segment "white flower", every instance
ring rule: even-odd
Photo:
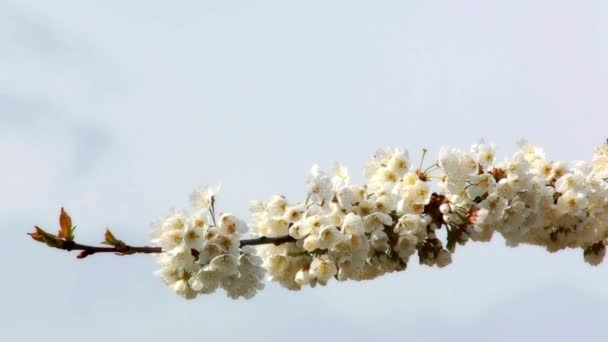
[[[323,227],[329,224],[329,222],[325,216],[317,215],[313,215],[308,217],[301,222],[300,235],[301,233],[303,237],[315,231],[317,231]]]
[[[260,290],[264,288],[262,281],[265,275],[264,268],[260,267],[262,261],[258,256],[250,254],[244,254],[239,257],[238,275],[234,274],[223,279],[222,286],[226,291],[228,296],[234,299],[241,297],[247,299],[251,298]]]
[[[486,144],[484,140],[481,140],[479,143],[472,146],[471,151],[474,157],[476,162],[485,170],[490,170],[494,164],[495,158],[495,144]]]
[[[353,186],[349,186],[342,189],[337,194],[338,203],[343,207],[347,209],[351,209],[354,204],[360,202],[364,199],[365,193],[365,189],[359,187]]]
[[[403,232],[399,237],[395,248],[399,256],[403,261],[407,263],[409,259],[416,251],[416,246],[420,240],[415,235],[409,232]]]
[[[333,185],[333,191],[338,192],[348,186],[350,177],[349,177],[347,168],[342,164],[338,163],[334,163],[332,170],[332,174],[331,181]]]
[[[552,172],[555,178],[559,178],[565,175],[568,171],[568,164],[562,161],[552,162],[553,171]]]
[[[216,272],[222,276],[227,276],[232,275],[236,273],[238,269],[238,262],[237,258],[233,255],[229,254],[224,254],[217,256],[210,261],[209,265],[204,268],[207,270]]]
[[[303,234],[302,229],[301,230],[302,224],[299,222],[297,222],[290,227],[288,232],[290,236],[296,239],[300,239],[304,238],[309,234]]]
[[[320,283],[324,283],[337,274],[337,268],[335,262],[325,257],[319,258],[314,258],[310,266],[310,271],[311,275],[315,277]]]
[[[366,232],[372,232],[378,230],[383,230],[387,226],[392,225],[393,221],[390,215],[384,213],[376,212],[371,214],[364,217],[364,227]]]
[[[281,216],[284,214],[288,206],[288,204],[286,200],[283,196],[276,195],[271,198],[271,200],[267,203],[266,203],[265,207],[269,215],[273,216],[271,217]]]
[[[370,176],[376,173],[377,169],[380,167],[388,167],[391,171],[401,175],[406,172],[409,167],[409,154],[407,150],[400,148],[385,148],[383,149],[378,149],[374,155],[373,160],[368,163],[366,170],[366,175]]]
[[[504,168],[508,174],[508,175],[513,176],[521,177],[526,176],[529,171],[530,167],[529,163],[522,154],[516,154],[513,158],[509,160],[505,163]]]
[[[195,263],[195,258],[192,254],[191,248],[190,248],[184,244],[182,244],[166,252],[171,258],[171,263],[177,267],[183,269],[188,270],[192,270],[196,267],[194,261]]]
[[[181,244],[183,237],[183,232],[188,224],[189,218],[183,211],[173,211],[171,215],[164,219],[154,223],[152,227],[153,244],[161,246],[165,250],[169,250],[176,247],[177,245]]]
[[[284,214],[283,215],[283,219],[287,222],[294,223],[300,220],[305,209],[304,205],[300,203],[300,205],[291,206],[286,209]]]
[[[536,174],[542,177],[545,181],[549,181],[553,179],[555,175],[554,176],[554,171],[553,164],[550,162],[543,159],[539,159],[532,161],[532,166]]]
[[[192,206],[196,209],[209,209],[214,201],[221,187],[218,183],[217,185],[206,186],[202,186],[198,188],[191,194],[190,199]]]
[[[384,189],[386,190],[377,192],[372,200],[374,201],[375,210],[386,213],[389,213],[396,210],[398,204],[401,199],[401,197],[392,193],[388,189]]]
[[[189,248],[198,250],[202,249],[204,242],[204,231],[203,227],[195,225],[193,220],[186,228],[183,234],[183,243]]]
[[[595,149],[593,158],[589,166],[590,170],[591,168],[590,175],[591,177],[604,180],[608,178],[608,143],[602,146]]]
[[[192,289],[200,292],[204,294],[209,294],[214,292],[219,287],[220,283],[222,277],[220,273],[210,270],[201,270],[188,280],[188,282]]]
[[[381,252],[386,252],[389,248],[389,239],[387,235],[384,231],[380,230],[377,230],[373,231],[370,238],[370,242],[374,249]]]
[[[521,226],[524,221],[527,217],[526,206],[524,202],[515,199],[505,211],[501,227],[505,232],[510,233],[516,231],[520,234],[527,232],[527,228]]]
[[[501,221],[508,206],[508,202],[505,198],[499,197],[496,193],[492,193],[485,199],[478,204],[480,209],[477,213],[477,224],[487,223],[488,224],[497,222]]]
[[[306,285],[312,282],[315,278],[309,271],[309,269],[305,268],[307,269],[300,269],[296,274],[295,278],[295,282],[301,285]]]
[[[193,291],[189,285],[187,280],[183,279],[178,279],[172,286],[173,290],[179,295],[187,299],[191,299],[195,297],[196,295],[197,294]]]
[[[212,225],[213,221],[210,214],[209,210],[197,210],[189,219],[191,222],[191,224],[197,227],[204,227]]]
[[[430,222],[428,217],[423,218],[419,215],[409,214],[404,214],[399,220],[395,228],[394,229],[395,233],[400,235],[405,234],[418,234],[426,229],[426,227]]]
[[[316,235],[307,235],[303,241],[302,245],[303,249],[309,252],[312,252],[320,248],[319,241],[319,237]]]
[[[345,217],[343,221],[341,229],[344,233],[360,235],[364,233],[364,227],[362,217],[354,213],[348,213]]]
[[[400,214],[407,214],[405,213],[414,214],[423,214],[425,205],[420,203],[417,203],[413,201],[408,197],[407,197],[400,200],[397,205],[396,211]]]
[[[407,150],[398,148],[391,151],[390,156],[386,164],[388,169],[400,176],[401,176],[407,172],[410,166],[409,153]]]
[[[585,178],[579,173],[568,173],[558,179],[555,183],[555,190],[561,193],[564,193],[570,190],[574,191],[579,192],[585,191],[584,186]]]
[[[519,153],[521,153],[526,160],[531,163],[537,160],[541,159],[545,159],[545,155],[542,149],[536,146],[532,145],[526,140],[522,139],[517,143],[520,149]]]
[[[311,169],[308,184],[309,188],[310,198],[313,202],[319,203],[330,200],[333,196],[333,185],[330,178],[322,171],[320,169],[318,165],[314,165]]]
[[[247,226],[245,222],[239,219],[235,216],[231,214],[226,213],[222,213],[219,219],[218,224],[221,229],[228,234],[233,234],[237,233],[241,234],[247,232]]]
[[[379,189],[383,189],[388,186],[388,187],[392,187],[400,178],[399,174],[398,174],[387,167],[382,166],[377,168],[376,172],[371,176],[368,184],[371,192],[375,192]]]
[[[170,287],[174,284],[179,280],[183,278],[186,273],[184,270],[176,266],[172,261],[172,257],[166,253],[164,253],[157,256],[157,260],[161,266],[160,269],[154,272],[161,280],[164,284]]]
[[[450,178],[460,179],[477,172],[478,166],[477,162],[469,156],[463,152],[461,150],[447,147],[441,147],[439,154],[439,165]]]
[[[496,182],[493,176],[489,174],[485,173],[480,175],[474,175],[470,176],[468,180],[469,184],[466,188],[466,192],[469,199],[474,200],[477,198],[494,191],[496,187]]]
[[[407,172],[409,173],[404,174],[399,183],[394,186],[393,192],[401,196],[408,196],[408,194],[415,185],[420,181],[418,175],[412,172]]]
[[[497,187],[497,194],[501,197],[508,199],[513,199],[517,194],[519,190],[517,184],[521,178],[517,177],[509,177],[502,179],[498,182]]]
[[[430,201],[432,194],[430,187],[428,183],[429,182],[419,181],[409,190],[409,198],[411,202],[418,204],[426,204]]]
[[[581,211],[587,207],[588,202],[584,195],[573,190],[568,190],[558,198],[557,205],[561,213],[575,214]]]
[[[328,225],[340,226],[342,223],[343,219],[345,215],[341,207],[336,203],[332,202],[327,205],[326,205],[324,210],[326,211],[325,216],[326,219],[328,223]]]
[[[369,180],[368,185],[370,192],[374,192],[378,189],[382,189],[389,185],[392,187],[409,169],[409,155],[407,151],[399,148],[388,148],[386,149],[379,149],[375,154],[373,159],[368,164],[365,171],[366,176]]]
[[[214,258],[219,255],[222,254],[222,250],[220,246],[207,240],[208,241],[205,241],[202,248],[199,252],[199,258],[198,262],[203,265],[206,264]]]
[[[153,244],[160,246],[164,250],[168,251],[173,249],[182,243],[183,241],[184,232],[180,230],[170,230],[162,232],[157,238],[153,239]]]
[[[282,218],[275,219],[273,218],[266,221],[266,230],[264,231],[258,227],[257,231],[263,235],[270,237],[286,235],[288,233],[289,223]]]
[[[334,226],[327,226],[320,229],[317,236],[317,244],[318,248],[323,249],[331,249],[343,240],[343,236],[338,229]]]

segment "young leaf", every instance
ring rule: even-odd
[[[63,244],[63,241],[59,240],[56,236],[45,231],[39,227],[35,225],[35,232],[33,233],[28,233],[34,240],[40,242],[45,243],[48,247],[62,248]]]
[[[133,254],[136,252],[131,251],[129,246],[126,245],[123,241],[119,240],[112,234],[110,230],[106,228],[106,231],[104,235],[105,240],[100,243],[104,244],[109,245],[116,247],[117,253],[119,255],[126,255]]]
[[[124,245],[124,243],[120,240],[116,239],[115,237],[110,230],[106,228],[106,231],[104,235],[105,240],[101,243],[104,244],[113,246]]]
[[[57,235],[57,238],[64,239],[68,241],[74,241],[74,231],[71,218],[67,212],[66,212],[62,206],[59,219],[60,229]]]

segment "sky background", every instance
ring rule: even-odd
[[[247,218],[249,201],[281,194],[296,202],[304,198],[306,173],[314,162],[327,167],[335,160],[346,163],[355,181],[362,181],[362,166],[379,146],[406,146],[416,162],[424,146],[435,156],[442,144],[466,148],[483,137],[498,144],[499,160],[515,151],[515,142],[523,137],[544,147],[552,160],[585,160],[608,136],[608,1],[354,1],[136,1],[0,0],[0,230],[4,242],[1,250],[0,332],[6,341],[106,341],[119,338],[152,341],[267,341],[271,340],[300,341],[391,339],[417,341],[451,341],[602,340],[607,339],[608,265],[587,266],[579,250],[550,254],[536,247],[507,248],[501,238],[459,249],[450,268],[431,269],[411,263],[407,271],[366,282],[330,283],[327,287],[291,292],[271,284],[253,300],[231,300],[221,292],[188,302],[173,294],[151,273],[157,268],[153,258],[145,255],[121,258],[108,255],[76,260],[75,255],[48,249],[24,235],[36,224],[55,232],[59,208],[65,205],[77,225],[77,240],[90,243],[101,241],[105,226],[132,245],[149,243],[149,222],[187,204],[190,191],[200,184],[222,182],[219,209]]]

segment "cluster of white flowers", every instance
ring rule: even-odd
[[[263,286],[264,270],[261,266],[261,260],[252,249],[240,248],[240,237],[247,229],[246,224],[232,214],[221,214],[216,221],[215,200],[218,187],[203,187],[193,192],[191,199],[194,210],[192,214],[181,211],[175,211],[166,218],[153,224],[153,243],[162,248],[164,253],[158,254],[158,261],[161,267],[157,273],[164,283],[180,295],[189,299],[196,297],[200,293],[205,294],[212,293],[221,286],[231,298],[245,297],[251,299]]]
[[[439,205],[431,205],[433,198],[428,175],[411,167],[408,152],[402,149],[384,149],[378,151],[366,168],[367,184],[360,186],[350,184],[348,173],[342,165],[336,165],[328,175],[315,166],[311,170],[309,181],[309,197],[304,203],[291,204],[282,196],[275,196],[267,203],[255,202],[252,207],[253,225],[256,235],[273,237],[289,234],[296,242],[274,246],[259,246],[269,277],[290,289],[298,289],[303,285],[326,284],[331,278],[360,280],[375,278],[385,273],[404,269],[412,255],[417,252],[421,263],[428,265],[447,266],[451,261],[451,256],[434,233],[440,226],[437,221]]]
[[[466,152],[452,148],[441,148],[437,161],[425,168],[412,166],[407,150],[396,148],[379,150],[365,168],[366,184],[352,185],[346,168],[338,163],[328,174],[315,165],[310,171],[308,194],[304,202],[294,203],[276,194],[268,202],[252,202],[252,234],[258,237],[257,254],[240,246],[240,234],[245,232],[246,224],[232,215],[222,213],[216,225],[214,207],[216,189],[204,188],[196,191],[191,198],[196,212],[190,216],[178,210],[154,227],[154,242],[166,251],[159,256],[161,279],[178,293],[188,298],[223,287],[231,297],[251,297],[261,288],[263,275],[289,289],[296,290],[304,286],[324,285],[333,278],[341,281],[373,279],[388,272],[404,270],[414,253],[422,265],[443,267],[451,264],[456,245],[470,241],[490,241],[495,231],[503,236],[508,245],[529,244],[541,246],[552,252],[567,248],[583,248],[586,262],[596,266],[603,260],[608,242],[608,145],[597,148],[591,161],[573,164],[547,160],[543,150],[522,141],[519,151],[503,162],[496,162],[495,146],[481,141]],[[445,245],[438,236],[437,231],[443,229],[447,232]],[[431,179],[439,179],[434,189]]]
[[[521,243],[539,245],[552,252],[567,248],[583,248],[585,260],[594,265],[600,264],[605,254],[605,246],[608,235],[608,145],[597,149],[591,162],[579,162],[572,166],[564,162],[547,160],[543,150],[524,141],[513,157],[501,163],[495,163],[494,145],[482,143],[473,146],[469,154],[456,149],[442,149],[439,156],[439,164],[445,173],[439,185],[447,199],[440,209],[454,239],[461,244],[470,238],[476,241],[485,241],[490,239],[495,231],[504,237],[508,245],[515,246]]]

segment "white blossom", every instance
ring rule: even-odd
[[[199,187],[191,194],[190,198],[192,206],[196,209],[209,209],[213,202],[214,202],[218,192],[219,192],[221,186],[219,185],[203,186]]]
[[[473,157],[478,164],[485,170],[490,171],[490,170],[494,164],[495,158],[495,150],[496,148],[494,144],[486,144],[484,140],[482,140],[477,144],[476,144],[471,147],[471,152]]]
[[[264,287],[264,277],[291,290],[298,290],[305,286],[325,285],[334,278],[339,281],[373,279],[387,273],[404,270],[413,257],[427,266],[445,267],[452,263],[454,252],[469,241],[489,241],[494,234],[500,234],[508,246],[523,244],[539,246],[550,252],[571,248],[582,249],[585,262],[596,265],[604,259],[608,242],[608,144],[596,149],[591,160],[574,164],[548,159],[542,149],[525,141],[520,142],[518,152],[501,162],[497,161],[495,144],[480,141],[467,152],[457,148],[443,147],[427,169],[421,170],[412,167],[408,151],[401,148],[380,149],[365,166],[365,184],[352,184],[345,165],[335,164],[329,175],[313,165],[308,180],[308,198],[298,202],[288,201],[284,196],[274,195],[267,201],[251,202],[251,219],[247,221],[226,212],[216,217],[217,186],[197,188],[191,196],[192,212],[177,209],[152,225],[152,242],[164,251],[156,257],[160,267],[156,273],[166,286],[187,299],[223,289],[230,298],[251,298]],[[253,238],[278,238],[282,243],[265,243],[256,247],[246,246],[242,239],[250,227]]]
[[[314,165],[311,169],[308,183],[310,196],[311,200],[314,202],[320,203],[331,199],[333,195],[333,185],[330,177],[329,177],[322,171],[320,169],[318,165]]]

